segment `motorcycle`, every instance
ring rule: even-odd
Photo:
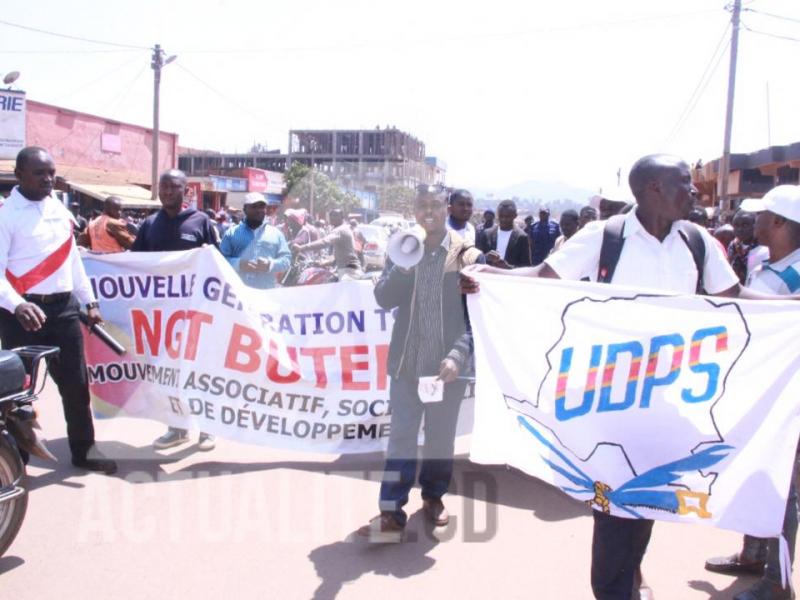
[[[28,499],[26,484],[26,470],[27,456],[32,455],[45,459],[56,460],[46,447],[43,440],[36,432],[40,430],[33,405],[45,384],[47,362],[58,355],[59,348],[46,346],[25,346],[11,350],[0,350],[0,557],[4,554],[17,535],[26,514]],[[43,360],[45,363],[45,376],[40,387],[36,389]]]
[[[297,286],[314,285],[326,283],[332,283],[338,281],[338,277],[334,271],[321,265],[318,261],[313,260],[302,255],[297,255],[292,262],[281,281],[281,285],[286,287],[291,286]]]

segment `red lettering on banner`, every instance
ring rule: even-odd
[[[184,357],[188,360],[196,360],[200,334],[203,324],[211,324],[213,321],[213,315],[197,311],[188,311],[187,316],[190,322],[188,336],[185,349]]]
[[[226,355],[224,366],[227,368],[247,373],[254,372],[259,368],[260,360],[257,350],[261,349],[262,343],[262,339],[258,332],[250,328],[238,324],[234,324]],[[245,361],[241,362],[239,358],[240,353],[245,355]]]
[[[386,390],[388,382],[388,360],[389,344],[382,344],[375,346],[377,363],[377,379],[376,386],[377,390]]]
[[[145,312],[134,308],[131,312],[132,327],[134,335],[135,347],[135,352],[141,355],[145,354],[143,339],[143,334],[146,339],[150,352],[151,356],[155,357],[159,354],[158,349],[161,337],[161,310],[157,309],[153,311],[154,326],[150,327],[150,322]]]
[[[187,311],[179,310],[168,316],[164,330],[164,347],[169,357],[175,359],[180,358],[182,349],[185,360],[196,360],[200,334],[203,324],[211,324],[214,318],[211,314],[195,311]],[[162,312],[159,308],[153,311],[152,320],[143,310],[133,309],[131,315],[135,352],[141,355],[146,354],[145,341],[150,355],[154,357],[158,356],[162,341]],[[189,322],[187,335],[184,340],[183,329],[177,325],[185,321]]]
[[[181,332],[174,332],[175,326],[179,321],[183,321],[186,317],[186,311],[179,310],[172,314],[167,321],[165,335],[165,347],[169,357],[175,359],[179,358],[180,354]],[[177,346],[173,346],[172,343],[173,339],[177,342]]]
[[[286,348],[289,359],[291,363],[289,373],[285,375],[279,373],[280,364],[278,356],[278,348],[277,344],[274,340],[270,340],[269,347],[270,350],[267,362],[267,377],[275,383],[295,383],[301,379],[300,368],[297,362],[297,349],[293,347]]]
[[[301,348],[299,353],[303,356],[308,356],[312,357],[316,379],[315,387],[320,388],[326,388],[328,380],[325,363],[325,356],[334,356],[336,353],[336,347],[318,347],[314,348]]]
[[[369,390],[369,382],[354,381],[353,376],[354,371],[369,371],[369,364],[368,360],[354,362],[353,356],[368,355],[370,348],[366,345],[358,345],[356,346],[345,346],[341,347],[342,383],[342,390]]]

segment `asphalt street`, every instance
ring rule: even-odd
[[[70,465],[59,398],[50,385],[39,403],[43,427],[59,463],[49,465],[35,459],[29,470],[31,491],[28,513],[19,536],[0,562],[0,588],[5,599],[91,598],[140,599],[188,598],[387,599],[413,598],[588,599],[591,519],[588,509],[550,486],[507,468],[473,465],[466,457],[467,440],[459,440],[459,455],[452,493],[444,498],[453,518],[448,529],[433,531],[424,521],[418,492],[412,496],[406,543],[382,546],[353,540],[349,534],[377,514],[377,493],[383,458],[379,455],[337,456],[291,453],[220,440],[214,452],[198,452],[194,444],[155,453],[151,441],[163,432],[162,424],[125,418],[96,422],[101,450],[120,461],[120,472],[114,477],[81,473]],[[726,599],[755,582],[753,577],[736,578],[709,573],[702,568],[705,557],[737,551],[741,535],[702,526],[657,523],[643,569],[659,600]]]

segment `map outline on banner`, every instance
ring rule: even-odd
[[[567,472],[540,453],[541,457],[549,467],[566,479],[583,487],[576,489],[562,487],[562,491],[581,494],[594,492],[594,498],[584,501],[590,508],[595,505],[608,514],[610,503],[637,518],[645,518],[628,507],[636,506],[682,514],[693,512],[702,518],[710,518],[706,505],[719,472],[707,470],[726,457],[733,446],[727,445],[714,417],[714,409],[725,396],[728,378],[750,344],[751,333],[747,320],[736,302],[726,300],[718,302],[707,297],[699,298],[715,308],[724,309],[732,306],[743,326],[745,334],[744,343],[720,379],[720,388],[717,396],[707,409],[717,439],[704,440],[690,448],[687,456],[640,473],[632,462],[628,451],[622,443],[610,441],[596,441],[590,452],[584,456],[572,448],[542,419],[536,417],[543,401],[544,388],[555,369],[551,356],[560,345],[567,333],[567,323],[565,319],[571,308],[584,302],[606,304],[619,301],[635,301],[642,298],[662,298],[674,296],[670,294],[637,293],[631,296],[611,296],[602,299],[586,296],[570,301],[561,312],[561,334],[545,355],[547,369],[539,384],[534,401],[519,398],[503,393],[506,408],[517,413],[517,422],[578,475]],[[583,464],[588,464],[601,446],[613,447],[621,454],[633,477],[615,489],[602,481],[593,481],[536,430],[532,423],[526,420],[532,421],[548,431],[561,448]],[[638,493],[624,488],[641,487],[637,482],[649,479],[651,484],[657,479],[658,485],[673,488],[682,488],[668,497],[654,490]],[[707,486],[707,492],[695,492],[689,485],[679,482],[682,473],[696,470]],[[535,409],[535,413],[525,409],[525,404]],[[698,504],[692,504],[689,500],[697,500]],[[624,500],[638,499],[642,502]],[[649,495],[649,501],[642,500]]]

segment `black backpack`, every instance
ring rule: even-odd
[[[603,283],[611,283],[625,241],[624,234],[625,215],[616,215],[607,220],[604,229],[598,268],[597,281]],[[696,289],[696,294],[704,294],[703,281],[705,254],[706,248],[700,231],[696,225],[687,221],[680,221],[678,231],[681,238],[690,250],[698,274]]]

